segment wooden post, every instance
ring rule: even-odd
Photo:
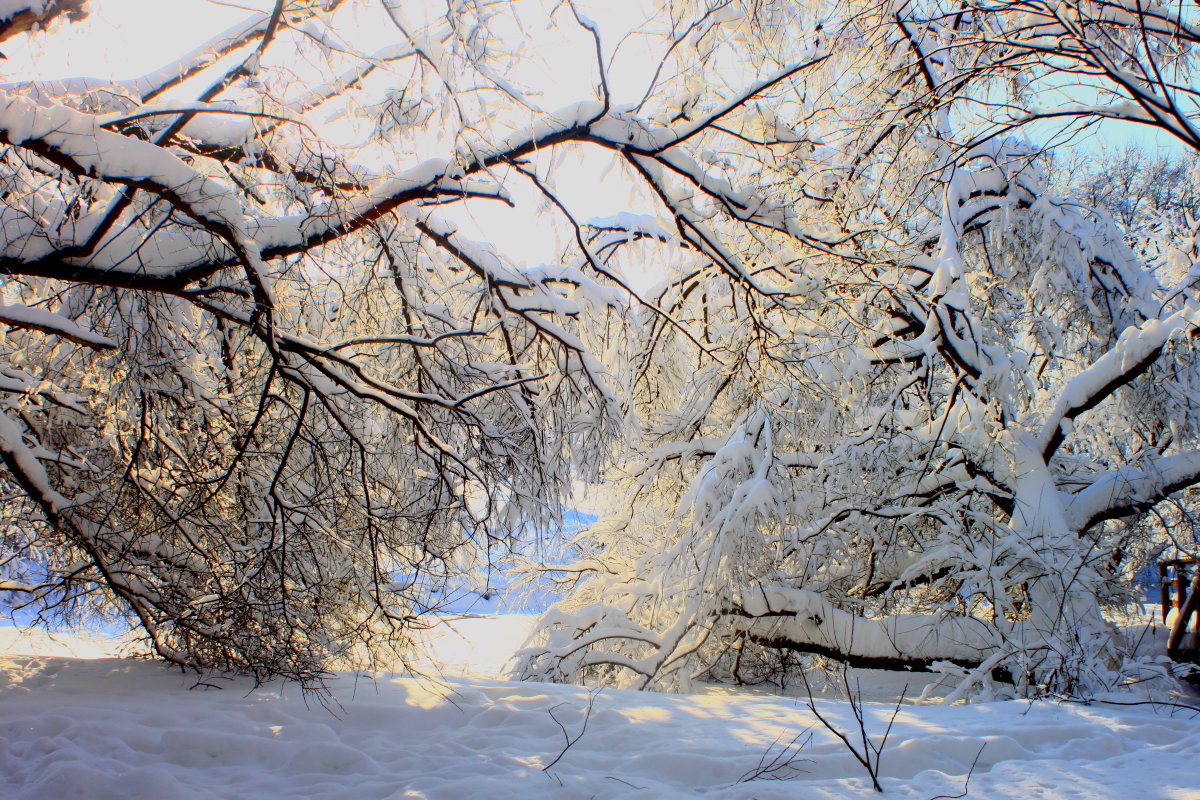
[[[1200,567],[1198,567],[1190,587],[1191,591],[1187,598],[1182,604],[1179,612],[1171,628],[1167,646],[1167,655],[1174,660],[1179,660],[1183,653],[1181,646],[1188,627],[1189,622],[1194,613],[1200,616]]]
[[[1159,575],[1160,589],[1160,606],[1164,625],[1168,616],[1168,611],[1171,600],[1171,595],[1167,580],[1167,576],[1169,569],[1168,565],[1160,562],[1157,566]]]

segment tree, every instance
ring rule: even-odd
[[[1025,693],[1094,691],[1145,671],[1101,611],[1128,598],[1130,563],[1152,546],[1138,517],[1200,480],[1197,440],[1195,231],[1180,231],[1174,250],[1133,253],[1110,216],[1056,195],[1044,178],[1042,153],[1010,132],[1051,118],[1086,124],[1103,117],[1156,126],[1196,150],[1188,55],[1198,33],[1175,9],[1109,2],[1019,2],[838,6],[807,28],[810,38],[837,42],[825,70],[796,77],[791,93],[743,124],[710,131],[699,147],[736,149],[757,188],[740,196],[792,210],[784,225],[761,226],[753,237],[734,232],[740,208],[726,197],[711,204],[735,255],[681,271],[656,302],[691,325],[686,336],[649,324],[636,386],[642,429],[620,460],[624,490],[608,515],[574,541],[575,561],[549,570],[567,594],[543,619],[541,638],[524,653],[524,676],[670,687],[703,675],[754,681],[785,673],[792,653],[869,666],[968,670],[963,687],[1003,674]],[[784,6],[757,4],[726,45],[747,52],[739,37],[756,36],[769,53],[773,34],[754,27]],[[1046,108],[1065,83],[1083,101]],[[672,352],[686,338],[699,344],[692,364]],[[821,246],[799,232],[825,231]],[[753,135],[765,127],[789,136]]]
[[[678,241],[718,262],[724,252],[690,202],[670,189],[670,174],[714,197],[735,198],[731,189],[682,158],[683,145],[823,59],[802,58],[724,98],[702,118],[672,111],[674,80],[654,74],[641,107],[617,109],[611,101],[598,26],[575,7],[454,6],[418,25],[398,3],[281,0],[149,75],[114,82],[86,79],[9,84],[0,95],[0,160],[4,342],[0,436],[4,488],[0,588],[13,607],[44,617],[108,613],[140,626],[155,654],[183,667],[295,678],[311,686],[333,665],[406,647],[450,582],[514,538],[534,533],[557,519],[573,480],[598,478],[627,403],[627,328],[642,313],[684,329],[651,302],[632,293],[608,257],[621,243],[672,238],[635,215],[583,223],[553,180],[563,159],[585,148],[604,155],[675,213]],[[529,27],[522,13],[578,45],[600,79],[584,101],[547,113],[524,90],[498,31]],[[530,267],[473,238],[460,221],[485,204],[528,207],[521,193],[547,205],[570,242],[558,265]],[[356,35],[391,29],[393,41],[375,52],[355,47]],[[679,36],[698,38],[721,20],[703,12]],[[776,219],[773,209],[739,210],[751,224]]]
[[[7,519],[0,589],[43,613],[112,612],[134,619],[159,655],[184,666],[317,680],[330,665],[406,644],[449,581],[505,543],[535,534],[560,514],[573,482],[624,474],[620,509],[586,534],[567,605],[548,616],[546,640],[529,654],[526,674],[561,679],[629,676],[654,686],[699,674],[765,674],[774,652],[812,653],[862,663],[931,667],[949,658],[985,677],[999,668],[1028,690],[1080,691],[1131,674],[1102,608],[1122,598],[1121,571],[1144,544],[1126,522],[1200,477],[1194,392],[1195,271],[1166,287],[1107,217],[1058,199],[1043,177],[1042,154],[1010,133],[1037,120],[1115,117],[1158,126],[1195,149],[1185,58],[1194,30],[1170,11],[1092,3],[1046,8],[1027,1],[974,6],[679,2],[656,7],[638,35],[657,41],[661,62],[645,73],[631,102],[616,89],[621,51],[577,5],[451,4],[417,25],[414,10],[393,2],[281,0],[159,71],[126,81],[71,80],[8,86],[0,100],[6,403],[0,425]],[[486,205],[511,206],[566,242],[558,263],[531,267],[479,240],[466,220]],[[589,70],[583,101],[542,110],[522,57],[570,49]],[[583,154],[630,192],[629,208],[604,218],[587,215],[563,165]],[[663,261],[668,280],[652,292],[634,289],[630,266],[647,257]],[[1083,106],[1045,109],[1037,101],[1070,79],[1088,87]],[[392,40],[373,51],[355,43],[384,28]],[[523,32],[549,28],[555,49]]]
[[[1187,248],[1192,226],[1188,222],[1200,217],[1200,208],[1197,204],[1196,153],[1168,151],[1152,153],[1138,144],[1130,143],[1115,151],[1103,151],[1097,156],[1076,151],[1067,163],[1052,165],[1050,172],[1057,190],[1066,196],[1079,199],[1086,207],[1110,213],[1125,234],[1127,243],[1147,262],[1160,265],[1161,279],[1168,282],[1184,277],[1178,270],[1190,266],[1185,257],[1175,258],[1173,254]]]

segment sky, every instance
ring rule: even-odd
[[[35,36],[18,36],[4,44],[5,59],[0,60],[0,81],[44,80],[71,77],[128,78],[150,72],[244,18],[249,12],[270,10],[273,0],[243,0],[237,3],[220,0],[91,0],[92,12],[82,23],[57,22],[50,31]],[[556,37],[545,30],[546,9],[554,9],[561,22],[566,6],[546,0],[515,0],[531,23],[522,31],[511,31],[537,46],[525,47],[514,74],[539,90],[535,100],[548,111],[592,95],[598,74],[590,40],[582,29],[574,29],[575,37]],[[580,0],[578,7],[600,26],[611,68],[607,77],[616,103],[635,102],[643,93],[664,46],[659,38],[647,34],[647,4],[641,0]],[[1165,134],[1142,126],[1105,121],[1070,139],[1074,146],[1097,151],[1134,142],[1153,149],[1179,150],[1178,142]],[[360,13],[355,42],[368,50],[394,41],[398,37],[376,4],[369,4],[367,11]],[[418,23],[444,5],[436,0],[407,0],[401,5],[409,18]],[[1026,134],[1040,142],[1062,141],[1059,123],[1049,122],[1028,129]],[[605,199],[588,215],[605,216],[620,211]],[[1060,98],[1046,98],[1046,106],[1068,101],[1077,89],[1065,89]],[[584,175],[595,175],[595,165],[581,164]],[[511,220],[505,220],[504,229],[511,229]]]
[[[271,10],[272,0],[251,0],[236,3],[213,0],[91,0],[92,13],[80,23],[56,22],[49,30],[35,35],[15,37],[4,45],[5,60],[0,60],[0,83],[86,77],[121,80],[141,76],[170,63],[180,55],[243,20],[250,12]],[[598,71],[591,36],[572,22],[566,7],[540,0],[516,0],[527,20],[523,29],[508,32],[526,42],[510,75],[535,90],[531,99],[547,112],[597,95]],[[641,0],[581,0],[577,6],[600,27],[609,64],[608,82],[616,104],[640,101],[663,48],[661,39],[637,32],[647,13]],[[563,243],[542,224],[533,228],[534,210],[544,202],[534,187],[514,182],[517,211],[486,201],[440,207],[438,213],[455,221],[467,235],[493,243],[497,250],[528,266],[557,260]],[[608,157],[575,151],[556,164],[556,188],[579,218],[607,217],[630,208],[633,184],[611,174]],[[355,46],[368,52],[399,41],[399,35],[377,4],[367,4],[365,10],[353,12],[359,24],[352,32]],[[419,25],[445,5],[435,0],[411,2],[401,4],[408,19]],[[658,281],[658,271],[643,264],[634,266],[633,282],[640,289]],[[194,81],[168,94],[182,99],[194,97],[204,86]],[[554,9],[564,35],[548,28],[547,9]],[[654,201],[644,196],[635,201],[644,213]]]
[[[0,81],[44,80],[82,76],[113,79],[131,78],[151,72],[245,18],[249,12],[270,10],[272,0],[249,0],[237,3],[214,0],[92,0],[93,13],[81,23],[56,23],[51,30],[35,36],[17,36],[4,44],[5,59],[0,61]],[[547,111],[595,96],[598,72],[590,35],[572,22],[566,6],[546,0],[515,0],[527,23],[508,31],[522,54],[510,73],[517,81],[536,90],[531,99]],[[647,4],[639,0],[580,0],[577,6],[599,25],[610,66],[607,78],[616,104],[640,101],[665,45],[660,38],[648,34]],[[529,266],[556,260],[562,249],[564,231],[547,228],[536,210],[543,200],[532,186],[514,182],[519,209],[513,211],[495,202],[473,202],[456,208],[442,207],[438,212],[454,220],[466,234],[492,243],[501,252]],[[625,210],[654,214],[656,204],[650,197],[633,195],[634,185],[609,169],[609,157],[575,150],[556,166],[556,187],[579,218],[607,217]],[[1072,145],[1096,153],[1132,142],[1155,149],[1179,150],[1175,140],[1143,126],[1107,122],[1070,138]],[[399,36],[377,3],[356,14],[355,45],[369,51],[395,42]],[[405,0],[402,11],[417,24],[445,5],[436,0]],[[630,265],[635,287],[646,288],[662,274],[651,262]],[[1028,128],[1024,134],[1040,142],[1062,141],[1061,125],[1051,122]],[[547,11],[553,10],[562,34],[548,28]],[[181,97],[194,97],[199,87],[186,85],[177,91]]]
[[[144,74],[170,61],[189,45],[197,44],[244,18],[248,9],[260,10],[271,6],[266,2],[252,2],[236,5],[196,0],[169,0],[162,2],[143,0],[92,0],[93,10],[85,20],[75,23],[58,22],[40,35],[16,37],[4,44],[5,61],[0,61],[0,74],[5,81],[44,80],[83,76],[122,78]]]
[[[87,77],[125,79],[149,73],[246,18],[250,12],[271,10],[271,0],[251,0],[237,4],[211,0],[91,0],[92,13],[79,23],[55,22],[50,30],[31,36],[18,36],[4,43],[5,60],[0,60],[0,82]],[[591,37],[574,23],[563,5],[536,0],[514,0],[525,22],[522,29],[497,25],[500,36],[512,35],[514,47],[521,44],[519,58],[506,68],[516,81],[534,89],[532,99],[547,112],[595,95],[598,73]],[[582,0],[577,5],[600,27],[609,64],[608,83],[616,105],[640,100],[664,47],[662,40],[645,32],[646,6],[639,0]],[[367,53],[401,39],[378,5],[370,2],[363,7],[347,6],[358,26],[338,31],[353,37],[353,46]],[[419,25],[445,5],[435,0],[402,3],[407,18]],[[559,30],[548,27],[547,9],[552,9]],[[338,25],[345,25],[348,16],[339,12]]]

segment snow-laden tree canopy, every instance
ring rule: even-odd
[[[308,679],[357,645],[403,644],[449,580],[507,538],[557,519],[572,479],[595,478],[624,409],[623,377],[609,369],[622,348],[630,301],[590,244],[595,229],[571,228],[574,244],[558,264],[523,264],[464,234],[446,209],[469,204],[514,204],[510,187],[519,182],[553,204],[555,159],[581,145],[658,164],[713,120],[654,122],[647,113],[612,108],[604,85],[560,111],[540,109],[505,71],[517,58],[491,30],[523,25],[515,7],[459,8],[415,23],[398,3],[281,1],[149,74],[121,80],[31,80],[0,87],[4,352],[0,449],[5,464],[3,588],[19,607],[42,614],[98,611],[131,617],[162,657],[190,667],[241,669]],[[596,26],[571,8],[522,11],[583,41],[582,69],[595,70]],[[368,53],[354,42],[388,29],[390,43]],[[641,233],[606,229],[607,247]],[[755,83],[728,101],[736,107],[764,88]]]
[[[27,611],[118,614],[142,627],[158,655],[182,665],[314,679],[333,662],[404,645],[449,582],[506,542],[535,535],[560,517],[575,482],[605,483],[615,509],[579,538],[564,597],[523,662],[526,676],[674,685],[698,675],[764,675],[779,650],[906,667],[953,661],[983,677],[1001,669],[1024,687],[1082,690],[1134,671],[1101,611],[1128,587],[1126,572],[1154,538],[1131,521],[1200,478],[1192,350],[1198,311],[1193,231],[1134,252],[1112,217],[1055,193],[1021,127],[1038,120],[1115,118],[1159,128],[1195,150],[1189,57],[1197,32],[1171,8],[1099,3],[1038,4],[671,2],[650,5],[624,38],[581,3],[404,4],[387,0],[281,0],[207,42],[181,44],[179,58],[142,77],[13,82],[0,88],[0,271],[3,277],[0,445],[5,481],[1,589]],[[490,206],[562,245],[550,264],[481,240]],[[595,187],[619,187],[627,206],[598,216],[585,210],[579,164]],[[541,106],[567,74],[582,76],[570,105]],[[651,291],[633,276],[648,261],[664,279]],[[31,1],[25,12],[59,17],[74,10]],[[1068,84],[1082,103],[1048,104]]]
[[[1111,118],[1156,126],[1195,150],[1190,53],[1198,31],[1168,7],[1112,3],[1004,4],[900,4],[832,9],[812,38],[829,41],[828,64],[793,81],[794,91],[739,127],[709,132],[700,147],[733,149],[728,159],[757,182],[752,207],[786,207],[785,224],[740,227],[741,209],[723,197],[705,206],[731,257],[682,266],[657,300],[687,332],[650,320],[633,390],[640,423],[611,474],[621,476],[613,509],[571,543],[569,563],[544,569],[565,591],[520,666],[524,676],[671,688],[698,677],[756,682],[786,672],[796,653],[865,666],[950,670],[964,674],[963,691],[1001,675],[1025,692],[1095,690],[1148,674],[1102,613],[1132,599],[1131,574],[1179,530],[1178,492],[1200,480],[1197,422],[1195,220],[1175,214],[1176,231],[1136,250],[1110,214],[1055,191],[1044,176],[1045,154],[1020,135],[1034,122]],[[764,123],[787,132],[794,146],[762,145]],[[1066,85],[1074,102],[1047,107]],[[796,233],[823,230],[823,246]]]

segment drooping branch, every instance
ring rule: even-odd
[[[1127,517],[1147,510],[1176,492],[1200,483],[1200,451],[1192,451],[1179,454],[1151,459],[1149,464],[1136,468],[1129,467],[1110,471],[1095,478],[1090,485],[1070,496],[1066,509],[1073,529],[1082,532],[1103,521]]]
[[[18,328],[27,328],[59,336],[70,341],[99,350],[111,350],[117,347],[116,342],[109,337],[98,335],[75,322],[52,312],[22,305],[0,305],[0,322]]]

